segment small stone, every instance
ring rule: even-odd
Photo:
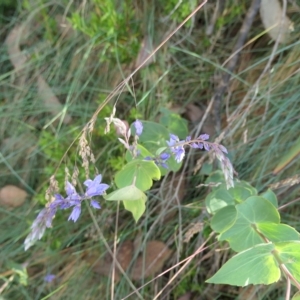
[[[12,208],[21,207],[19,206],[23,205],[28,195],[24,190],[16,186],[12,185],[7,185],[0,190],[0,205]]]

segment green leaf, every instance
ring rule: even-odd
[[[209,163],[204,163],[201,167],[200,174],[203,175],[210,175],[212,172],[213,168],[213,164]]]
[[[246,183],[244,182],[235,182],[235,186],[231,188],[228,190],[229,192],[237,203],[240,203],[244,201],[251,196],[253,196],[257,194],[257,191]]]
[[[233,198],[226,188],[221,188],[223,189],[217,189],[207,195],[206,200],[205,198],[206,207],[209,213],[214,214],[220,209],[229,205],[235,205],[234,199]]]
[[[9,265],[11,265],[12,270],[17,274],[18,274],[18,279],[20,284],[26,286],[28,285],[28,276],[26,267],[23,266],[13,262],[10,262]]]
[[[116,174],[115,179],[116,184],[118,188],[120,188],[134,184],[138,188],[143,191],[149,190],[153,184],[152,178],[154,180],[159,180],[161,176],[161,173],[157,165],[152,161],[134,160],[125,165],[123,169]]]
[[[157,148],[156,155],[157,156],[158,156],[162,153],[167,149],[169,148],[167,147],[162,147],[158,149]]]
[[[142,121],[143,127],[143,132],[139,138],[139,143],[140,143],[147,149],[152,153],[155,153],[159,148],[168,146],[167,145],[165,140],[169,140],[169,132],[165,127],[160,124],[154,122],[146,121]],[[133,126],[131,130],[134,130]]]
[[[272,203],[277,209],[278,207],[278,201],[276,196],[274,192],[270,189],[268,189],[268,190],[261,194],[259,195],[262,197],[266,199]]]
[[[138,221],[145,211],[146,207],[145,204],[145,200],[143,199],[139,199],[141,200],[131,201],[123,201],[124,206],[126,210],[131,212],[136,222],[138,222]]]
[[[287,225],[283,224],[264,223],[260,223],[256,225],[258,226],[257,227],[262,234],[269,240],[273,242],[281,242],[295,240],[300,240],[300,236],[298,232],[293,228]]]
[[[142,191],[135,186],[134,185],[130,185],[119,189],[107,195],[102,196],[107,200],[110,201],[122,201],[120,200],[129,201],[135,201],[143,199],[145,202],[147,198],[147,197]]]
[[[235,206],[227,206],[217,211],[217,213],[212,217],[211,224],[211,228],[215,231],[219,233],[223,232],[227,230],[233,225],[235,221],[237,216],[237,212]]]
[[[104,195],[104,198],[109,201],[119,201],[123,200],[123,202],[125,209],[131,212],[136,222],[138,221],[145,211],[146,206],[145,205],[146,199],[147,201],[147,196],[139,189],[135,186],[134,185],[130,185],[119,189],[107,195]]]
[[[284,242],[276,243],[275,246],[277,253],[282,262],[299,283],[300,281],[300,241],[291,241],[289,242]]]
[[[205,282],[209,283],[234,285],[239,286],[246,286],[250,284],[270,284],[278,281],[280,277],[281,273],[276,260],[272,253],[275,247],[271,242],[267,244],[263,244],[257,245],[238,254],[233,257],[223,265],[219,271],[212,277]]]
[[[272,223],[279,224],[280,220],[279,214],[275,207],[267,200],[261,197],[257,196],[252,196],[242,203],[236,206],[237,212],[237,218],[234,224],[226,231],[221,233],[219,237],[219,241],[227,240],[233,250],[239,252],[264,242],[263,238],[257,231],[256,227],[260,223]]]
[[[162,114],[160,118],[160,123],[166,127],[170,133],[177,135],[180,139],[184,139],[187,137],[188,133],[187,121],[180,116],[180,115],[173,113],[169,110],[165,108],[160,109],[160,110]]]

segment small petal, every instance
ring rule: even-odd
[[[170,134],[170,139],[175,141],[178,142],[179,140],[178,136],[174,135],[175,134]]]
[[[102,179],[102,175],[100,174],[98,175],[93,179],[95,180],[87,179],[84,183],[84,185],[88,187],[92,185],[94,182],[98,182],[100,183]]]
[[[71,194],[75,194],[77,193],[75,188],[70,182],[66,182],[66,184],[65,189],[68,196],[73,195]]]
[[[209,135],[207,134],[201,134],[198,139],[204,140],[204,141],[209,139]]]
[[[190,141],[191,140],[191,136],[187,136],[186,138],[186,142]]]
[[[166,163],[162,162],[161,165],[163,168],[168,169],[169,169],[168,165]]]
[[[210,150],[210,148],[208,144],[207,143],[203,143],[204,147],[205,150],[208,151]]]
[[[81,205],[76,205],[73,209],[71,215],[69,216],[68,221],[71,220],[73,220],[75,222],[77,221],[81,213]]]
[[[175,160],[178,162],[176,163],[180,163],[183,159],[185,155],[185,151],[183,147],[176,147],[177,149],[176,148],[174,152],[175,156]]]
[[[52,221],[56,213],[57,209],[56,207],[54,208],[50,208],[49,206],[48,211],[48,213],[46,218],[45,219],[45,223],[47,228],[51,228],[52,226]]]
[[[171,155],[168,153],[163,153],[160,155],[160,159],[164,161],[165,161],[170,158]]]
[[[97,209],[101,209],[101,207],[99,203],[97,203],[99,202],[95,200],[91,200],[90,204],[93,208]]]
[[[117,139],[123,144],[126,149],[130,149],[129,148],[128,142],[127,144],[126,141],[120,138]]]
[[[191,143],[190,146],[191,148],[198,149],[202,149],[203,148],[203,144],[201,143]]]
[[[136,135],[139,136],[142,134],[143,130],[143,125],[141,121],[137,119],[133,124],[135,128],[136,131]]]

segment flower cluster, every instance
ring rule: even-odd
[[[97,209],[101,209],[99,202],[93,199],[92,197],[103,195],[109,187],[106,183],[101,183],[102,179],[102,175],[97,175],[93,180],[89,179],[84,182],[86,189],[85,193],[82,195],[78,194],[74,186],[70,182],[66,182],[66,186],[65,188],[67,196],[65,198],[60,194],[54,194],[54,201],[46,205],[46,206],[38,215],[31,227],[31,231],[24,242],[26,250],[31,246],[38,240],[42,238],[46,228],[50,228],[52,225],[52,221],[58,209],[64,210],[67,209],[72,208],[72,211],[68,219],[76,222],[81,214],[81,205],[83,200],[90,200],[90,204],[93,208]]]
[[[202,149],[208,151],[214,151],[217,158],[220,162],[222,170],[224,174],[227,188],[233,187],[233,168],[231,163],[229,159],[224,155],[229,153],[226,148],[222,145],[215,143],[208,142],[209,136],[208,134],[201,134],[197,139],[193,139],[189,136],[184,140],[180,140],[179,137],[173,134],[170,134],[170,140],[166,142],[169,147],[165,149],[169,152],[162,152],[159,156],[154,158],[148,157],[144,158],[147,160],[153,160],[156,164],[165,168],[168,168],[167,161],[171,156],[170,153],[173,155],[177,163],[181,163],[184,158],[185,154],[185,147],[187,146],[191,148],[198,149]]]

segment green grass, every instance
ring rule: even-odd
[[[240,288],[208,285],[204,282],[232,255],[213,239],[208,242],[209,247],[196,257],[179,273],[180,265],[152,282],[147,278],[131,282],[124,275],[118,283],[113,283],[111,278],[94,272],[92,263],[85,259],[86,255],[95,254],[94,263],[103,258],[109,245],[112,249],[115,242],[140,239],[141,249],[149,240],[158,240],[167,244],[174,252],[163,269],[170,268],[194,253],[209,236],[208,215],[204,209],[205,188],[194,188],[205,180],[205,175],[193,174],[193,167],[202,154],[192,153],[179,177],[185,180],[185,186],[176,191],[177,184],[167,187],[174,179],[165,179],[158,183],[150,194],[145,215],[136,225],[129,213],[120,205],[118,214],[116,204],[102,201],[102,210],[95,212],[100,233],[96,229],[88,209],[84,206],[82,215],[77,223],[67,222],[68,214],[61,210],[54,220],[52,229],[47,230],[44,238],[24,253],[23,242],[35,217],[45,203],[44,193],[48,187],[49,177],[57,170],[57,177],[62,191],[66,165],[72,174],[75,163],[80,171],[80,179],[85,178],[78,151],[78,140],[70,149],[60,164],[63,155],[99,106],[121,81],[133,71],[138,52],[135,44],[129,49],[131,38],[139,45],[145,35],[156,45],[180,22],[187,7],[179,7],[175,15],[167,22],[162,21],[170,12],[169,6],[165,12],[156,1],[133,1],[132,13],[139,23],[133,25],[136,35],[123,38],[125,47],[117,48],[113,38],[104,38],[97,32],[89,36],[56,18],[66,13],[71,19],[72,14],[89,15],[91,2],[75,2],[68,8],[69,1],[61,1],[59,5],[45,0],[34,3],[30,1],[7,7],[1,4],[0,91],[0,141],[1,145],[0,168],[0,187],[10,184],[16,185],[26,190],[29,196],[25,204],[15,210],[0,206],[1,247],[0,260],[0,295],[5,299],[99,299],[111,299],[114,288],[114,299],[121,299],[145,284],[139,292],[141,299],[153,299],[172,277],[177,276],[162,294],[161,299],[177,299],[186,292],[192,292],[195,298],[212,299],[239,299]],[[253,86],[270,57],[273,45],[266,35],[242,51],[242,60],[233,75],[230,97],[225,98],[222,110],[222,128],[226,133],[222,143],[228,147],[232,162],[241,179],[249,181],[260,190],[266,189],[268,185],[297,174],[299,169],[299,159],[295,159],[292,164],[275,176],[271,174],[280,159],[291,147],[299,135],[300,124],[299,87],[299,44],[296,30],[293,43],[279,46],[271,71],[261,81],[257,90],[252,92],[243,105],[239,106],[245,95]],[[91,146],[96,158],[96,166],[107,182],[112,183],[114,172],[122,166],[123,152],[113,132],[104,137],[104,118],[109,116],[113,103],[117,103],[117,117],[133,121],[137,115],[140,119],[157,120],[160,107],[168,107],[184,114],[185,107],[192,102],[205,111],[213,94],[215,85],[214,76],[225,70],[222,64],[231,54],[242,19],[236,16],[237,2],[231,1],[211,37],[204,35],[213,10],[210,4],[201,10],[194,22],[183,28],[157,53],[155,62],[137,73],[119,95],[103,108],[97,118],[91,140]],[[4,43],[7,36],[18,23],[28,27],[17,41],[26,59],[19,72],[14,69],[9,57],[10,51]],[[43,97],[37,90],[37,78],[42,75],[72,121],[64,124],[64,115],[57,114],[50,105],[45,105]],[[284,295],[285,285],[280,282],[273,286],[257,287],[257,299],[278,299]],[[283,211],[284,222],[300,230],[298,206],[297,202]],[[300,196],[298,189],[285,191],[281,188],[277,190],[281,205]],[[203,222],[204,229],[193,236],[189,243],[182,242],[192,223]],[[28,285],[23,285],[14,269],[15,265],[26,267],[28,275]],[[254,37],[264,30],[258,16],[249,34]],[[49,285],[42,279],[47,273],[56,273],[60,279]],[[111,51],[104,60],[103,51],[109,45]],[[246,11],[248,1],[243,1],[242,16]],[[189,122],[191,132],[199,124]],[[127,299],[139,299],[135,294]],[[117,37],[117,28],[111,28]],[[96,171],[90,166],[91,175]],[[300,27],[296,19],[295,28]],[[93,236],[87,235],[92,230]]]

